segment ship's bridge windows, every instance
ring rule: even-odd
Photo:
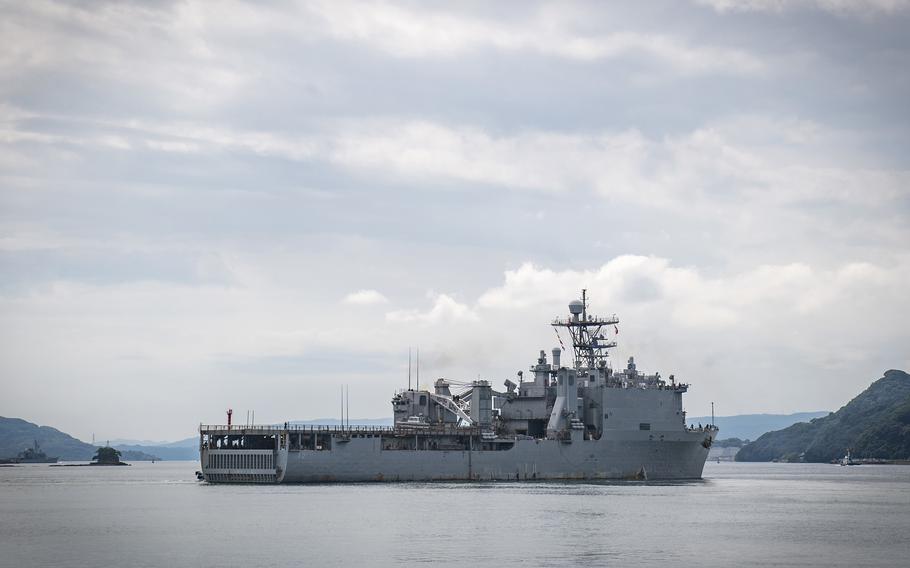
[[[640,423],[639,428],[640,426],[640,430],[649,430],[652,428],[651,427],[650,423]]]
[[[424,406],[427,404],[427,399],[426,395],[421,395],[419,399],[419,405]]]

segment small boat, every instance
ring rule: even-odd
[[[857,461],[852,458],[850,450],[848,448],[846,455],[840,459],[839,466],[846,466],[859,465],[862,463]]]
[[[406,421],[402,421],[396,422],[396,426],[412,429],[428,429],[431,425],[421,416],[409,416]]]

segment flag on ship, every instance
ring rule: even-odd
[[[554,333],[556,333],[557,337],[557,338],[562,349],[565,350],[565,347],[561,338],[561,337],[558,332],[554,327]]]

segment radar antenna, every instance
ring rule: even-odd
[[[587,312],[587,300],[586,289],[582,289],[582,300],[574,300],[569,305],[570,317],[564,319],[556,318],[551,325],[555,328],[565,327],[572,339],[576,369],[589,369],[602,368],[607,367],[608,349],[617,346],[615,341],[606,339],[603,332],[603,327],[618,324],[619,320],[615,314],[609,317],[589,316]]]

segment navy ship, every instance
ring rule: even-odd
[[[613,370],[608,353],[617,343],[608,335],[618,333],[616,316],[600,317],[589,314],[586,290],[581,299],[570,302],[567,317],[552,321],[561,345],[563,332],[571,343],[572,364],[562,364],[563,347],[540,352],[526,379],[521,371],[498,392],[488,381],[459,382],[439,377],[431,389],[403,389],[392,397],[393,427],[262,425],[231,425],[229,412],[227,425],[200,425],[201,478],[210,483],[285,483],[386,481],[616,479],[651,480],[700,479],[708,452],[719,431],[714,425],[687,426],[682,397],[690,386],[674,378],[640,372],[631,356],[624,370]]]
[[[57,457],[48,457],[40,448],[38,441],[34,439],[33,443],[33,447],[25,449],[24,451],[20,452],[16,458],[13,458],[13,463],[57,463],[60,459]]]

